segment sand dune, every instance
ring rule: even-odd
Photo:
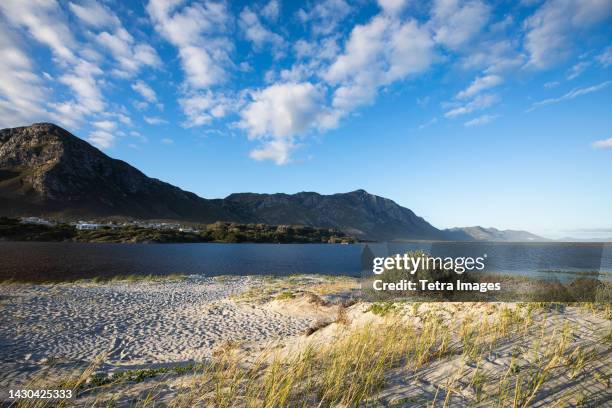
[[[531,397],[527,392],[522,398],[532,406],[547,406],[560,400],[573,405],[581,401],[603,405],[612,401],[609,389],[611,358],[609,345],[612,327],[609,308],[594,310],[584,306],[550,308],[542,305],[475,303],[408,303],[374,306],[354,299],[358,291],[356,281],[312,276],[285,278],[243,277],[206,278],[193,276],[182,280],[96,283],[73,283],[50,285],[9,284],[0,287],[0,386],[3,390],[57,384],[70,372],[81,372],[100,355],[103,359],[87,377],[107,377],[137,369],[153,370],[163,367],[180,367],[192,363],[209,364],[230,348],[237,361],[237,370],[275,361],[290,361],[309,348],[324,356],[355,333],[370,328],[383,340],[393,329],[389,319],[406,324],[408,340],[402,347],[408,350],[434,325],[439,332],[429,335],[434,343],[448,333],[447,351],[416,365],[400,356],[386,368],[383,381],[368,398],[382,406],[418,406],[435,401],[444,401],[455,406],[488,406],[487,401],[512,397],[498,395],[502,387],[510,388],[545,369],[547,376]],[[193,373],[169,370],[140,380],[118,381],[100,388],[81,388],[79,404],[92,404],[113,395],[118,406],[128,405],[154,392],[156,401],[171,403],[184,394],[207,389]],[[479,337],[494,334],[492,342],[473,340],[479,347],[474,356],[466,349],[469,329]],[[514,319],[512,325],[500,325],[499,320]],[[547,367],[546,358],[552,358],[555,366]],[[551,350],[560,350],[552,357],[546,353]]]

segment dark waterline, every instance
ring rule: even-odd
[[[22,281],[53,281],[135,274],[141,275],[200,274],[208,276],[231,275],[267,275],[316,274],[360,276],[363,269],[370,267],[363,264],[364,244],[344,245],[314,244],[146,244],[73,243],[0,242],[0,280],[12,279]],[[420,249],[433,256],[451,257],[487,255],[486,271],[541,277],[566,279],[576,272],[612,272],[612,246],[603,244],[531,243],[461,243],[455,242],[419,243],[382,243],[368,244],[369,251],[375,256],[388,256],[413,250]]]

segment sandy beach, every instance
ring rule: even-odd
[[[194,386],[211,372],[197,370],[231,354],[236,370],[249,369],[260,372],[246,386],[243,382],[228,400],[233,405],[248,405],[248,398],[237,397],[265,376],[271,362],[281,361],[290,369],[306,350],[314,350],[327,360],[338,354],[337,348],[372,331],[377,335],[371,339],[374,354],[390,344],[376,342],[399,335],[390,353],[376,357],[389,363],[381,373],[381,382],[370,388],[367,400],[383,406],[420,406],[432,402],[488,406],[488,398],[513,398],[519,383],[532,377],[536,368],[547,373],[531,396],[525,392],[525,406],[544,406],[559,401],[575,404],[580,401],[602,405],[610,402],[611,324],[609,306],[564,306],[488,303],[388,303],[374,304],[359,302],[359,284],[352,279],[315,276],[297,276],[288,278],[248,277],[209,278],[193,276],[177,279],[68,283],[49,285],[5,284],[0,287],[0,387],[5,394],[8,389],[66,386],[69,376],[80,378],[72,384],[78,392],[77,405],[95,405],[112,398],[120,407],[150,398],[168,405],[188,406],[183,397],[197,392],[200,406],[217,406],[204,385]],[[432,339],[421,359],[414,344],[424,339]],[[313,378],[326,376],[324,367]],[[558,350],[556,355],[548,357],[549,350]],[[508,396],[501,395],[506,382]],[[308,405],[303,399],[298,405]]]

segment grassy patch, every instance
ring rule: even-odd
[[[392,302],[376,302],[371,305],[365,312],[371,312],[376,315],[381,316],[385,316],[389,315],[398,311],[396,304]]]
[[[293,292],[289,291],[285,291],[275,296],[274,300],[284,300],[293,299],[295,298],[295,294]]]

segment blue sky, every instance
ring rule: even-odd
[[[438,227],[478,225],[527,230],[549,236],[612,236],[612,42],[612,0],[478,1],[443,0],[428,2],[409,0],[287,2],[265,0],[260,2],[163,0],[125,2],[105,1],[3,0],[0,4],[0,53],[4,65],[0,73],[0,127],[13,127],[40,121],[53,121],[101,148],[111,156],[129,162],[146,173],[211,199],[235,192],[344,192],[362,188],[410,208]]]

